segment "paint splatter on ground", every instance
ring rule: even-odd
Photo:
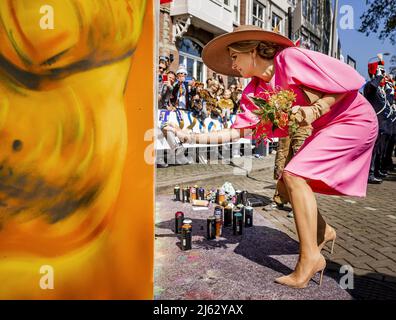
[[[321,287],[318,286],[319,276],[318,274],[306,289],[293,289],[273,283],[275,278],[289,273],[294,269],[298,256],[298,243],[263,218],[259,213],[255,212],[254,217],[254,227],[244,229],[243,236],[234,236],[230,228],[223,229],[223,237],[212,240],[206,240],[206,218],[213,213],[213,206],[207,211],[193,211],[191,205],[172,201],[170,195],[158,195],[156,201],[155,279],[155,299],[216,299],[260,300],[275,299],[352,299],[346,291],[341,289],[337,281],[326,272]],[[174,213],[179,210],[183,211],[186,217],[191,218],[193,222],[193,239],[192,250],[182,251],[180,247],[180,239],[174,232]]]

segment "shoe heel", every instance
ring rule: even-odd
[[[334,247],[336,238],[335,237],[332,241],[331,252],[332,255],[334,251]]]
[[[322,284],[324,270],[323,268],[320,272],[321,272],[319,283],[319,286],[323,285]]]

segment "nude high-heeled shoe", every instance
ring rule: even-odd
[[[329,253],[333,254],[334,250],[334,246],[336,238],[337,237],[335,229],[329,226],[329,228],[328,232],[326,232],[324,236],[324,240],[318,245],[318,247],[320,251],[323,249],[327,242],[332,241],[331,250],[331,252]]]
[[[291,275],[279,277],[280,278],[275,279],[275,282],[293,288],[305,288],[307,287],[310,280],[314,277],[316,273],[320,272],[320,275],[319,286],[321,286],[323,278],[323,274],[326,267],[326,261],[324,257],[320,253],[320,256],[313,266],[310,272],[302,279],[297,279],[297,280],[291,277]]]

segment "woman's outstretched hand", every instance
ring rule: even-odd
[[[192,138],[191,133],[181,130],[177,125],[170,123],[169,123],[162,129],[165,133],[169,132],[173,132],[182,143],[190,143],[192,142]]]

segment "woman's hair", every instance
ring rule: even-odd
[[[234,43],[228,46],[228,49],[230,49],[236,52],[241,53],[247,53],[257,48],[257,52],[259,56],[265,59],[273,59],[277,52],[283,49],[283,47],[275,43],[270,42],[266,42],[256,41],[252,40],[254,41],[242,41]]]
[[[216,80],[211,80],[208,85],[208,87],[214,86],[214,85],[218,87],[219,89],[220,87],[220,83]]]

